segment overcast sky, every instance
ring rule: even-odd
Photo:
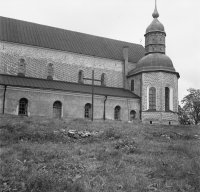
[[[56,27],[89,34],[135,43],[142,44],[144,47],[144,35],[146,29],[153,19],[152,14],[154,10],[155,0],[0,0],[0,15],[3,16]],[[179,86],[179,101],[188,93],[186,90],[191,87],[200,89],[200,0],[157,0],[157,6],[160,17],[157,19],[164,25],[167,36],[166,37],[166,54],[172,59],[175,69],[180,73]]]

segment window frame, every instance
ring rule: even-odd
[[[148,102],[149,108],[147,109],[154,111],[156,111],[156,88],[155,87],[151,87],[149,88],[148,99],[149,97]]]
[[[134,91],[134,83],[135,83],[133,78],[131,81],[131,91]]]
[[[84,84],[84,74],[83,70],[79,70],[78,77],[78,83]]]
[[[118,104],[114,109],[114,120],[121,120],[121,108]]]
[[[169,87],[165,87],[165,111],[169,111],[170,109],[170,88]]]
[[[24,98],[22,98],[19,100],[19,104],[18,115],[23,116],[28,116],[28,99]]]
[[[92,104],[88,103],[86,103],[85,106],[84,114],[84,118],[89,119],[91,118],[91,116]]]

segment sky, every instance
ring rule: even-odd
[[[145,31],[148,26],[153,20],[152,15],[155,5],[155,0],[0,0],[0,15],[6,17],[32,22],[65,29],[89,34],[114,39],[144,45],[144,37]],[[200,89],[200,6],[200,0],[157,0],[157,9],[159,13],[159,21],[164,25],[166,34],[166,54],[170,57],[177,72],[179,72],[180,76],[178,87],[179,87],[179,100],[180,104],[184,96],[188,94],[187,89],[191,88]]]

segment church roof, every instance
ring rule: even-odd
[[[39,78],[25,77],[1,74],[0,75],[0,85],[14,86],[17,87],[33,88],[38,89],[53,90],[62,91],[73,92],[91,94],[92,92],[92,86],[88,84],[83,84],[68,82],[52,80],[40,79]],[[106,87],[104,86],[94,85],[94,94],[97,95],[102,95],[118,97],[133,98],[141,98],[129,90],[126,90],[122,88]]]
[[[76,53],[94,56],[99,57],[112,59],[119,60],[123,60],[123,47],[128,45],[129,49],[129,61],[135,63],[139,61],[144,55],[145,51],[144,47],[142,45],[120,41],[91,35],[57,28],[52,27],[33,23],[14,19],[4,17],[0,17],[0,41],[4,41],[22,44],[40,47]]]

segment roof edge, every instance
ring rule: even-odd
[[[137,75],[141,73],[156,72],[161,72],[172,73],[177,75],[177,78],[180,78],[180,74],[178,72],[169,70],[161,69],[154,69],[150,70],[152,69],[147,70],[141,69],[143,70],[134,71],[136,72],[131,71],[131,73],[127,75],[127,77],[131,77]]]
[[[28,79],[41,80],[49,82],[55,82],[66,83],[70,84],[81,85],[91,87],[93,86],[90,84],[81,84],[73,82],[62,81],[56,80],[51,80],[39,78],[29,77],[16,76],[7,74],[0,74],[0,77],[3,76],[15,77],[23,79]],[[15,87],[19,87],[34,88],[45,90],[61,90],[67,92],[75,92],[82,93],[86,93],[88,92],[76,91],[68,91],[61,89],[42,88],[38,87],[31,86],[27,86],[11,85],[3,83],[0,82],[0,85],[6,85]],[[96,86],[96,88],[100,87],[106,89],[111,89],[127,91],[132,93],[131,91],[123,88],[113,87],[104,86],[98,85],[94,85],[94,89]],[[139,99],[140,97],[136,94],[135,93],[133,94],[137,97],[128,97],[130,98],[134,98]],[[123,96],[109,95],[110,96],[118,97],[122,97],[124,98]],[[104,94],[95,94],[98,95],[106,95]]]

